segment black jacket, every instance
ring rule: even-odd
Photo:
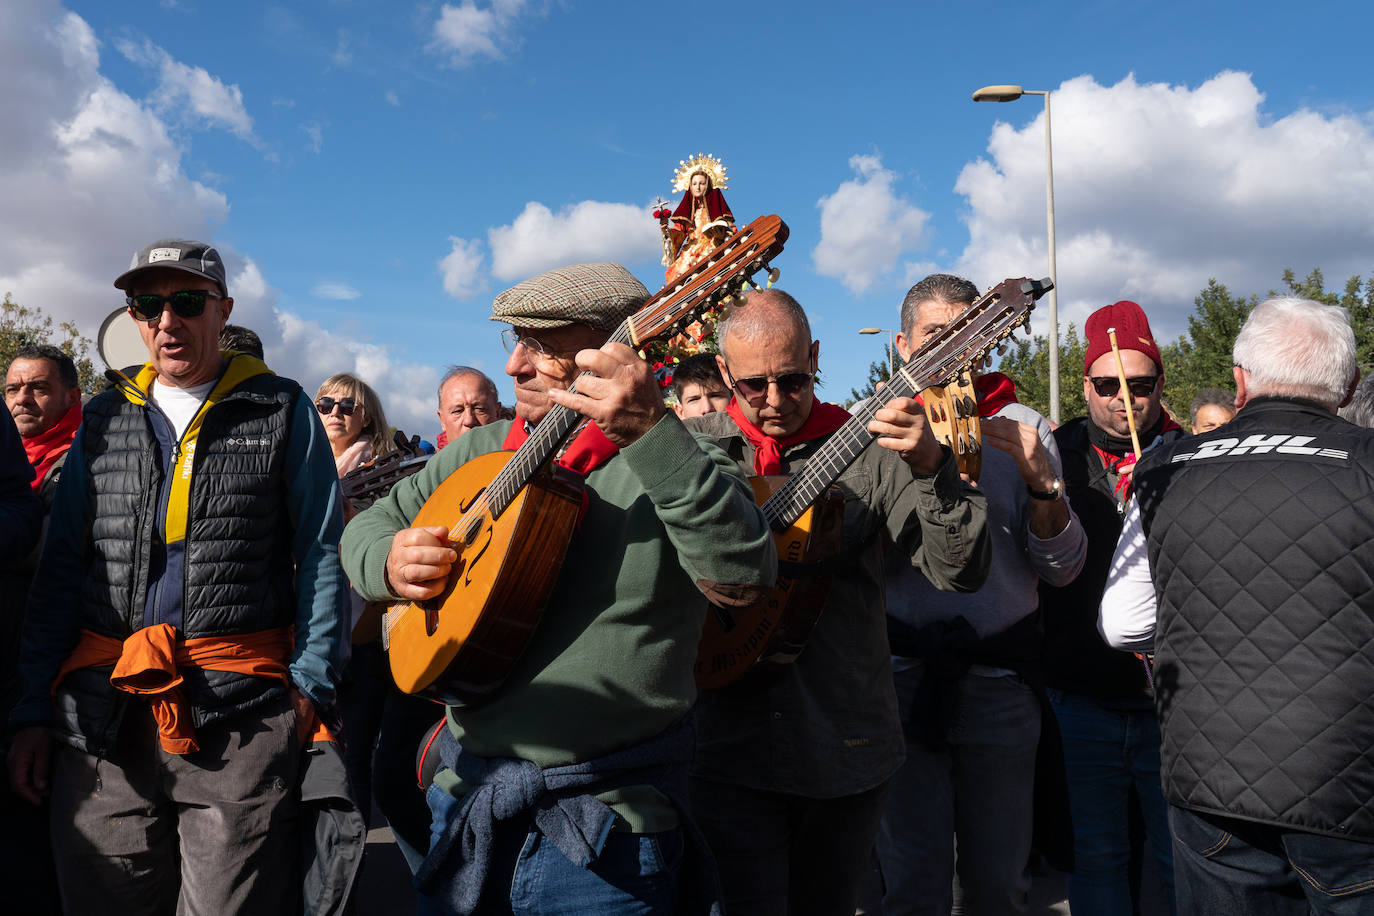
[[[1112,648],[1104,642],[1097,629],[1098,611],[1123,519],[1114,490],[1115,480],[1104,467],[1089,438],[1089,417],[1080,417],[1066,422],[1054,432],[1062,461],[1066,493],[1087,534],[1088,548],[1083,569],[1075,580],[1062,588],[1040,584],[1041,611],[1045,627],[1044,669],[1047,686],[1109,702],[1135,701],[1146,709],[1151,695],[1143,663],[1132,655]],[[1164,434],[1166,444],[1182,434],[1176,431]]]
[[[1350,424],[1309,401],[1267,397],[1250,402],[1229,425],[1146,455],[1135,476],[1158,605],[1155,677],[1163,736],[1162,773],[1166,798],[1181,807],[1322,834],[1374,842],[1374,524],[1374,432]]]

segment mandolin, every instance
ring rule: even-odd
[[[781,573],[769,595],[748,609],[727,612],[719,608],[707,615],[694,672],[699,689],[726,687],[751,671],[777,670],[797,659],[820,616],[828,591],[828,567],[837,562],[842,504],[831,487],[875,438],[867,428],[877,411],[895,398],[910,397],[923,390],[953,382],[1027,320],[1036,300],[1053,286],[1050,280],[1008,279],[985,293],[921,346],[879,392],[862,403],[847,422],[818,449],[802,470],[788,478],[753,478],[756,498],[774,535]]]
[[[495,694],[534,634],[559,574],[581,507],[582,479],[551,461],[583,419],[572,410],[554,405],[516,452],[494,452],[476,458],[456,470],[432,493],[410,524],[414,526],[445,526],[459,555],[444,591],[432,600],[396,603],[385,617],[383,635],[397,687],[453,705],[475,705]],[[654,295],[615,331],[610,340],[637,348],[657,337],[679,332],[703,311],[739,291],[781,251],[789,230],[778,216],[759,217],[723,243],[691,271]]]

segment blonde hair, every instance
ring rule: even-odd
[[[352,397],[357,408],[364,412],[366,421],[359,435],[368,439],[373,456],[378,457],[396,449],[378,394],[365,382],[350,373],[338,373],[324,380],[317,391],[316,399],[331,391],[341,391],[344,397]]]

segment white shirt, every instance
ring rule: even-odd
[[[1149,651],[1153,649],[1157,612],[1157,599],[1148,561],[1147,544],[1138,503],[1133,500],[1124,519],[1123,529],[1110,566],[1107,584],[1100,604],[1098,629],[1106,642],[1114,648],[1129,651]]]
[[[167,416],[173,425],[177,439],[181,437],[217,381],[215,380],[187,388],[176,388],[164,385],[155,378],[151,393],[151,399]]]

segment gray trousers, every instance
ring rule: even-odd
[[[959,681],[956,712],[946,747],[937,751],[908,731],[905,764],[892,780],[878,835],[877,848],[886,890],[883,902],[884,916],[948,916],[953,911],[956,856],[962,912],[977,916],[1026,912],[1030,878],[1025,872],[1031,843],[1036,750],[1040,733],[1040,706],[1033,692],[1019,677],[967,674]],[[901,716],[907,724],[911,704],[923,667],[895,672]]]
[[[129,702],[113,753],[104,760],[63,745],[56,750],[52,783],[52,837],[64,908],[68,913],[179,914],[288,913],[301,910],[296,785],[300,755],[295,713],[285,696],[263,708],[196,731],[200,750],[185,756],[162,751],[150,709],[137,699]]]

